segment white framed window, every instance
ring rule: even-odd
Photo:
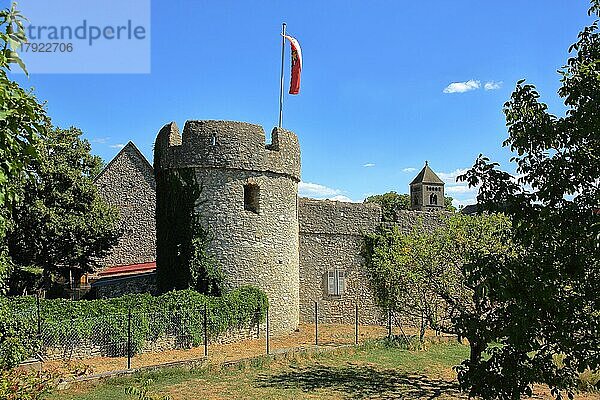
[[[344,294],[345,290],[345,286],[346,272],[340,269],[336,269],[334,270],[329,270],[327,273],[327,292],[329,295],[340,296]]]

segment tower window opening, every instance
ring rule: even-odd
[[[211,144],[212,146],[216,146],[217,142],[216,133],[213,133],[212,136],[211,140]]]
[[[244,187],[244,208],[245,210],[253,212],[257,214],[259,213],[260,197],[260,190],[258,185],[254,184],[245,184]]]
[[[430,196],[430,204],[435,205],[437,205],[437,194],[433,193]]]

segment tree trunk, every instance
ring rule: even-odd
[[[470,348],[470,356],[469,360],[471,364],[475,365],[479,363],[481,359],[484,347],[478,341],[474,340],[473,341],[469,340]]]
[[[424,316],[422,312],[421,316],[421,320],[419,336],[420,343],[424,343],[424,339],[426,327],[426,321]]]

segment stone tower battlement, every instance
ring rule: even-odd
[[[264,128],[253,124],[229,121],[187,121],[181,135],[175,123],[166,124],[158,133],[155,145],[154,167],[157,189],[157,280],[168,284],[162,290],[186,288],[186,280],[176,281],[175,276],[185,276],[190,266],[178,260],[179,249],[191,243],[193,232],[182,229],[191,219],[190,212],[210,234],[211,242],[207,249],[225,272],[225,284],[230,288],[253,284],[266,292],[269,299],[273,333],[289,333],[297,328],[299,320],[299,255],[298,186],[300,179],[300,150],[297,136],[289,131],[275,127],[272,133],[272,143],[266,143]],[[187,191],[196,193],[190,211],[180,209],[188,195],[176,193],[178,184]]]
[[[155,165],[162,169],[191,167],[198,168],[213,168],[275,173],[288,176],[297,182],[300,182],[300,148],[297,136],[293,133],[281,128],[274,128],[271,135],[272,139],[271,143],[266,143],[266,137],[264,129],[259,125],[234,121],[200,120],[186,121],[182,135],[174,121],[166,125],[159,132],[155,146]]]

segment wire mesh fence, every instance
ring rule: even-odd
[[[26,313],[28,334],[37,341],[38,355],[45,362],[49,363],[69,360],[80,360],[87,365],[93,366],[94,372],[105,372],[182,361],[202,359],[210,355],[213,360],[230,360],[283,351],[292,348],[355,345],[388,337],[410,337],[417,333],[418,329],[408,326],[395,314],[382,312],[374,318],[372,307],[361,311],[360,304],[354,304],[350,307],[327,309],[331,306],[326,302],[314,303],[313,316],[306,322],[301,322],[297,331],[273,336],[270,330],[269,315],[275,313],[256,310],[255,316],[238,318],[243,324],[222,326],[222,309],[186,308],[165,310],[155,309],[151,311],[132,310],[124,313],[106,313],[84,318],[74,316],[60,319],[42,315],[36,310]],[[229,316],[231,320],[236,320],[235,316]]]
[[[61,360],[100,358],[127,358],[127,368],[131,368],[132,359],[136,356],[148,353],[162,353],[175,350],[196,350],[194,356],[207,356],[209,343],[216,344],[228,343],[268,336],[268,328],[263,320],[263,311],[257,311],[249,323],[224,328],[218,316],[218,310],[212,312],[203,307],[174,310],[132,311],[125,313],[110,313],[84,318],[72,316],[66,319],[44,319],[33,313],[30,326],[37,326],[36,332],[30,332],[37,340],[38,356],[44,361],[49,362]]]
[[[128,346],[128,322],[127,315],[114,313],[87,318],[77,318],[73,317],[66,320],[43,320],[40,325],[40,355],[46,359],[63,359],[82,358],[98,356],[105,357],[119,357],[127,354]]]

